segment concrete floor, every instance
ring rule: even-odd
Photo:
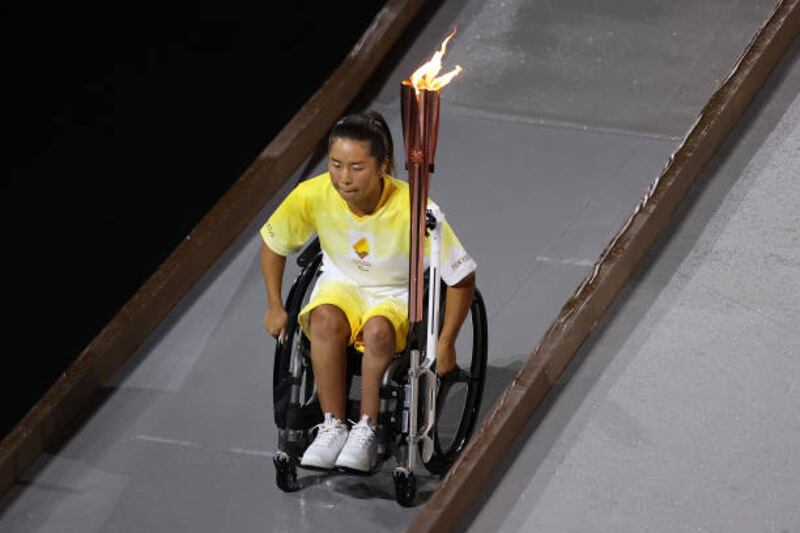
[[[429,54],[454,24],[463,31],[452,47],[453,58],[468,70],[445,94],[439,151],[431,192],[479,265],[478,282],[487,301],[490,325],[490,366],[484,406],[494,401],[660,169],[712,91],[719,76],[727,73],[773,5],[765,2],[730,3],[722,18],[714,15],[715,0],[701,0],[685,11],[669,8],[669,16],[653,16],[652,9],[630,1],[601,13],[592,1],[570,3],[446,1],[388,79],[372,105],[385,114],[400,145],[398,82]],[[287,495],[275,488],[271,455],[277,443],[271,412],[271,356],[274,342],[262,329],[265,298],[257,258],[257,228],[296,182],[298,174],[117,375],[96,410],[62,447],[42,456],[26,476],[0,500],[0,528],[4,531],[314,531],[333,525],[353,531],[396,531],[404,529],[417,511],[395,505],[389,464],[376,476],[365,478],[302,473],[305,490]],[[607,40],[594,51],[614,70],[578,68],[588,26],[595,35],[625,34],[623,41]],[[509,509],[495,511],[490,500],[472,525],[502,522]],[[673,75],[664,75],[663,56],[647,62],[648,46],[674,57]],[[422,500],[435,488],[437,480],[420,472]],[[530,35],[559,37],[549,49],[529,40]],[[644,89],[630,89],[631,79],[649,80]],[[665,43],[671,27],[686,33]],[[525,80],[518,83],[497,83],[500,78]],[[524,518],[507,527],[525,526]],[[288,269],[285,287],[295,273]],[[575,414],[567,411],[561,425]],[[511,60],[521,53],[526,61]]]
[[[452,61],[467,67],[467,75],[448,93],[451,103],[475,112],[487,112],[514,120],[563,123],[665,137],[682,137],[704,102],[731,71],[730,54],[742,51],[759,23],[777,3],[773,0],[675,0],[671,2],[628,0],[597,2],[582,0],[555,0],[525,1],[493,0],[470,5],[479,7],[461,22],[465,37],[453,47]]]
[[[664,531],[791,532],[800,527],[800,386],[800,305],[800,182],[800,44],[798,40],[682,207],[676,217],[548,399],[545,407],[533,418],[482,497],[482,507],[471,515],[469,531],[610,531],[621,532]]]

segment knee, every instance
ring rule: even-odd
[[[325,304],[317,307],[312,310],[310,319],[311,325],[311,334],[312,340],[326,341],[333,340],[349,340],[350,328],[346,317],[341,309],[333,305]]]
[[[369,353],[385,355],[386,354],[393,355],[395,350],[396,341],[394,328],[388,319],[381,317],[373,317],[366,322],[363,329],[363,338],[364,344]]]

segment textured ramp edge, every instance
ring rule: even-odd
[[[0,496],[4,493],[49,444],[53,444],[66,433],[71,421],[178,302],[194,285],[311,153],[336,120],[358,94],[423,5],[424,0],[388,0],[343,62],[270,143],[243,174],[145,283],[83,351],[76,360],[0,443]]]
[[[519,372],[495,404],[473,439],[408,529],[416,533],[448,531],[456,527],[516,437],[632,273],[638,263],[706,164],[734,126],[787,48],[800,31],[800,0],[782,0],[746,48],[728,77],[703,108],[696,122],[625,223],[600,255],[593,269],[565,304]]]

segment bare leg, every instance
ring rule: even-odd
[[[373,317],[368,320],[363,329],[363,339],[365,347],[365,351],[362,361],[362,370],[361,415],[367,414],[373,423],[376,423],[379,409],[379,387],[384,372],[394,356],[396,343],[394,328],[387,318],[381,317]]]
[[[350,334],[350,327],[345,315],[339,308],[333,305],[324,304],[311,310],[311,352],[312,366],[319,396],[322,412],[331,412],[335,418],[344,421],[346,414],[346,349]]]

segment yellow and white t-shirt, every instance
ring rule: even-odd
[[[373,293],[385,292],[387,296],[398,295],[400,291],[407,290],[409,270],[410,230],[410,197],[408,183],[386,175],[382,197],[373,213],[363,216],[355,215],[333,186],[329,173],[324,173],[297,186],[273,213],[260,232],[267,246],[280,255],[287,256],[300,250],[314,233],[318,234],[323,254],[323,272],[326,279],[340,279],[362,287]],[[447,285],[454,285],[476,269],[476,263],[467,253],[446,220],[443,228],[441,270],[442,278]],[[429,242],[427,237],[425,257],[427,265]]]

